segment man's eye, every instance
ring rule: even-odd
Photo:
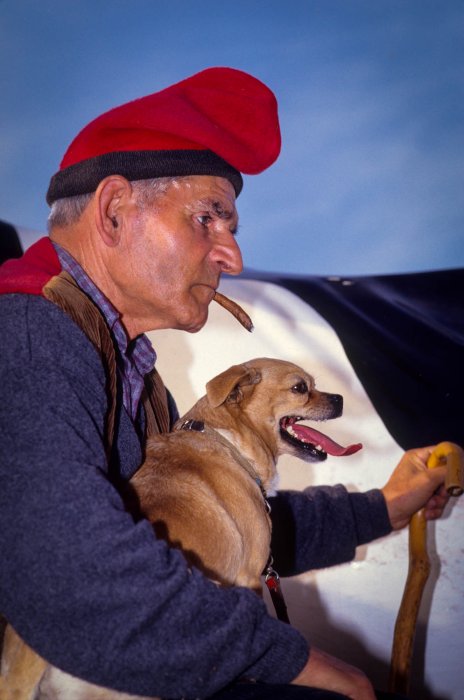
[[[197,215],[196,218],[199,223],[203,226],[207,227],[212,220],[212,217],[208,214],[204,214],[202,215]]]

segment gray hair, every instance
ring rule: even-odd
[[[94,196],[94,192],[91,193],[63,198],[53,202],[48,219],[48,228],[49,232],[56,227],[65,227],[73,225],[77,222],[88,205]],[[131,184],[135,193],[137,206],[139,207],[140,211],[144,211],[148,206],[152,206],[155,200],[166,193],[170,186],[176,183],[181,178],[171,177],[156,178],[132,181]]]
[[[93,197],[94,193],[74,196],[60,199],[53,202],[48,219],[48,228],[49,232],[55,227],[66,227],[76,223],[87,206]]]

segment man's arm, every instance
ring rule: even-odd
[[[353,560],[357,546],[371,541],[392,532],[384,497],[380,490],[374,489],[365,493],[349,493],[343,485],[310,487],[303,492],[289,491],[282,491],[270,500],[272,510],[271,515],[273,520],[272,551],[276,570],[283,576],[289,576],[315,569],[324,568]]]
[[[3,318],[3,333],[0,342],[2,399],[0,406],[0,521],[1,540],[0,595],[2,610],[25,641],[53,664],[90,681],[141,695],[208,696],[242,675],[270,682],[289,682],[307,662],[308,645],[296,630],[271,618],[259,597],[245,588],[219,588],[186,563],[182,553],[157,540],[148,522],[134,522],[108,477],[104,445],[105,385],[98,355],[79,330],[58,308],[49,306],[40,321],[35,320],[38,306],[49,304],[40,298],[19,300]],[[139,453],[132,447],[117,445],[136,458]]]
[[[446,472],[446,467],[438,467],[432,470],[427,468],[427,460],[432,450],[432,446],[406,451],[384,488],[361,493],[349,493],[342,485],[309,488],[302,492],[282,491],[275,497],[270,499],[273,519],[272,550],[276,569],[282,576],[293,575],[309,570],[327,567],[352,560],[357,546],[367,543],[405,526],[417,510],[424,507],[427,519],[440,518],[449,499],[443,485]]]
[[[382,491],[382,496],[385,500],[385,505],[391,527],[396,530],[405,526],[415,512],[421,508],[425,508],[426,519],[435,519],[441,516],[449,498],[443,486],[446,468],[428,469],[427,462],[433,447],[410,450],[405,453]],[[298,685],[306,685],[337,692],[355,700],[375,700],[375,693],[369,680],[362,671],[312,646],[309,658],[305,666],[292,682]],[[346,540],[337,554],[349,553]]]

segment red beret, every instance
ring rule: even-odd
[[[195,175],[215,175],[225,177],[231,181],[238,196],[243,185],[240,173],[257,174],[270,166],[276,159],[280,151],[280,133],[275,96],[267,86],[249,74],[235,69],[218,67],[207,69],[165,89],[114,108],[93,120],[77,135],[66,152],[57,173],[52,177],[47,195],[48,204],[60,198],[93,192],[104,177],[117,173],[131,180],[170,176]]]

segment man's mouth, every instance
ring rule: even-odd
[[[203,282],[199,282],[192,286],[197,287],[199,287],[205,289],[211,293],[212,296],[216,293],[217,285],[218,284],[212,283]]]
[[[203,303],[206,301],[208,305],[213,299],[216,292],[216,285],[202,282],[199,282],[192,285],[191,290],[196,297]],[[195,291],[200,289],[200,292]]]
[[[347,456],[355,453],[363,447],[361,443],[353,444],[346,447],[341,446],[329,437],[321,432],[311,427],[298,423],[305,418],[298,416],[286,416],[280,420],[280,434],[283,439],[299,449],[304,451],[315,460],[322,461],[326,459],[328,454],[335,456]]]

